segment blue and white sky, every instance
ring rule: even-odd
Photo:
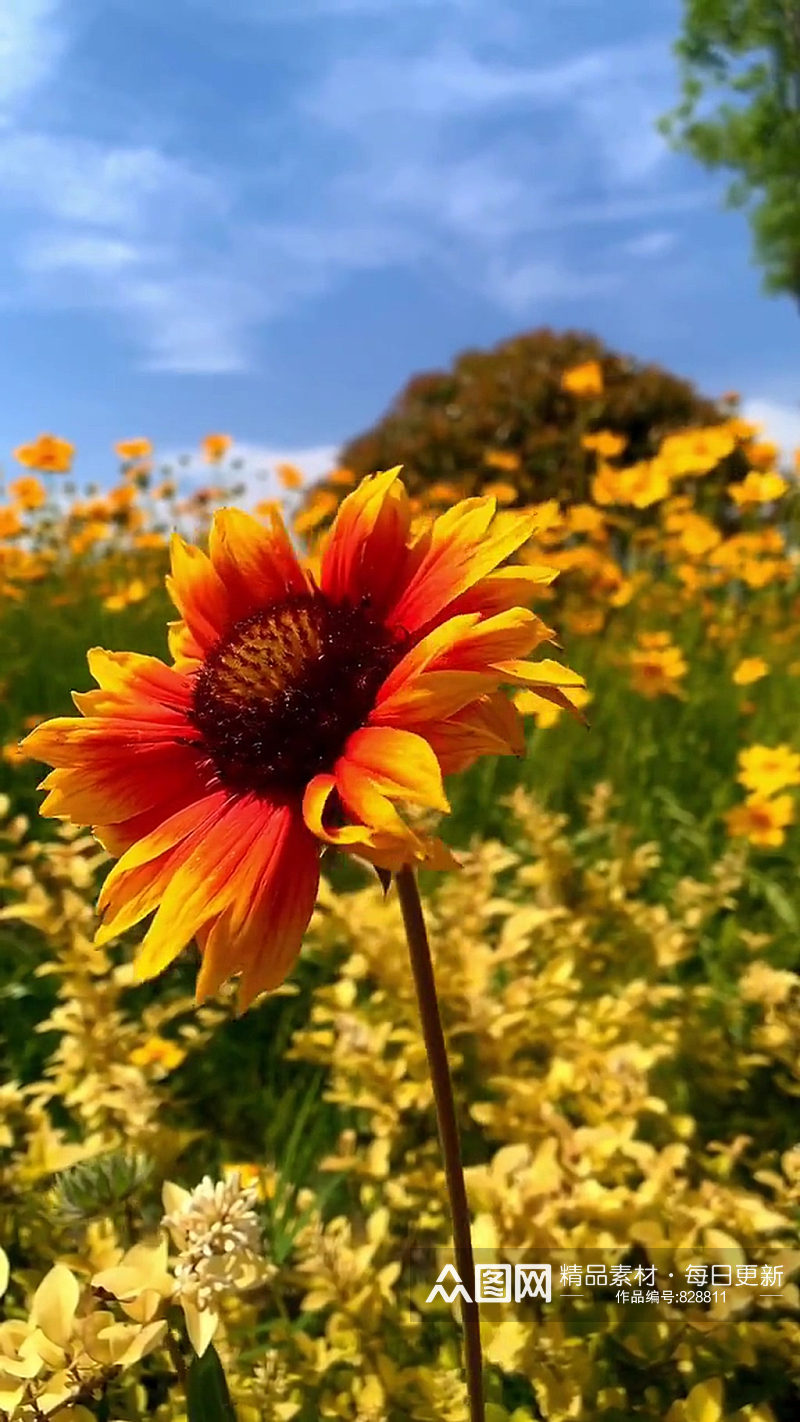
[[[228,430],[247,447],[298,452],[312,468],[341,440],[372,423],[412,371],[446,365],[457,352],[539,324],[594,330],[613,346],[689,375],[709,394],[736,387],[779,437],[800,439],[800,318],[790,300],[762,297],[745,218],[721,209],[722,180],[669,153],[653,122],[675,99],[677,80],[670,48],[679,27],[679,0],[277,0],[2,0],[0,7],[0,381],[0,450],[48,429],[75,441],[86,478],[111,473],[110,444],[118,438],[148,433],[165,450],[190,447],[208,429]]]

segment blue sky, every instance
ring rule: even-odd
[[[720,210],[721,180],[669,153],[652,124],[676,97],[676,75],[670,47],[679,27],[679,0],[380,0],[4,0],[0,9],[0,303],[2,307],[0,446],[5,451],[46,428],[75,440],[86,477],[109,473],[112,440],[147,432],[166,450],[190,446],[209,428],[231,431],[246,446],[268,450],[323,450],[372,423],[412,371],[444,365],[459,351],[538,324],[593,330],[620,350],[661,361],[713,393],[737,387],[779,433],[800,436],[800,318],[789,300],[762,297],[743,216]]]

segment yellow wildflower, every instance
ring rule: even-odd
[[[687,672],[688,667],[680,649],[672,643],[668,633],[640,634],[639,649],[630,653],[633,688],[648,699],[666,694],[678,696],[684,695],[679,683]]]
[[[487,449],[484,453],[484,463],[488,466],[503,472],[512,473],[519,470],[521,462],[519,455],[512,451],[496,449]]]
[[[612,459],[622,454],[627,445],[627,437],[623,435],[607,430],[600,430],[582,436],[581,441],[583,448],[598,455],[601,459]]]
[[[120,460],[124,462],[149,459],[153,452],[152,442],[144,437],[118,441],[114,446],[114,450]]]
[[[201,447],[206,462],[212,464],[219,463],[232,445],[233,441],[231,436],[227,434],[215,433],[204,437]]]
[[[14,451],[14,456],[23,466],[53,473],[65,473],[70,470],[75,451],[74,445],[65,440],[49,434],[42,434],[34,441],[26,445],[20,446]]]
[[[591,360],[572,367],[563,372],[561,380],[561,389],[575,396],[593,396],[603,393],[604,385],[602,366],[595,360]]]
[[[742,659],[732,673],[732,680],[737,685],[748,685],[764,677],[769,671],[768,663],[762,658],[757,656]]]
[[[185,1057],[186,1053],[176,1042],[155,1034],[139,1047],[132,1051],[129,1059],[133,1065],[143,1068],[154,1066],[162,1069],[164,1073],[168,1073],[181,1064]]]
[[[784,495],[789,487],[787,482],[776,470],[762,473],[751,470],[743,481],[730,485],[728,489],[729,495],[740,508],[756,505],[776,500]]]
[[[762,795],[769,795],[793,785],[800,785],[800,754],[784,743],[774,747],[758,744],[747,747],[739,753],[738,761],[739,767],[738,780],[747,789]]]
[[[40,480],[34,476],[22,476],[9,484],[9,491],[15,502],[27,511],[32,511],[42,507],[46,500],[46,491]]]
[[[729,834],[733,837],[744,837],[752,844],[762,847],[778,847],[785,841],[785,827],[794,821],[794,803],[791,795],[783,794],[773,797],[760,793],[753,793],[741,804],[728,811],[725,816]]]

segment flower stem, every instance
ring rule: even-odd
[[[446,1047],[442,1028],[427,932],[414,871],[407,866],[396,872],[395,877],[408,944],[426,1050],[433,1089],[450,1206],[458,1274],[472,1300],[461,1298],[470,1422],[484,1422],[485,1417],[478,1303],[474,1301],[474,1267],[469,1216],[456,1115]]]

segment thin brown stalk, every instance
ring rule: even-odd
[[[433,1090],[452,1221],[457,1270],[471,1301],[460,1298],[465,1350],[465,1367],[471,1422],[485,1422],[479,1308],[474,1299],[475,1279],[469,1212],[465,1186],[458,1128],[447,1053],[442,1027],[427,933],[414,870],[405,866],[395,876],[406,933]]]

